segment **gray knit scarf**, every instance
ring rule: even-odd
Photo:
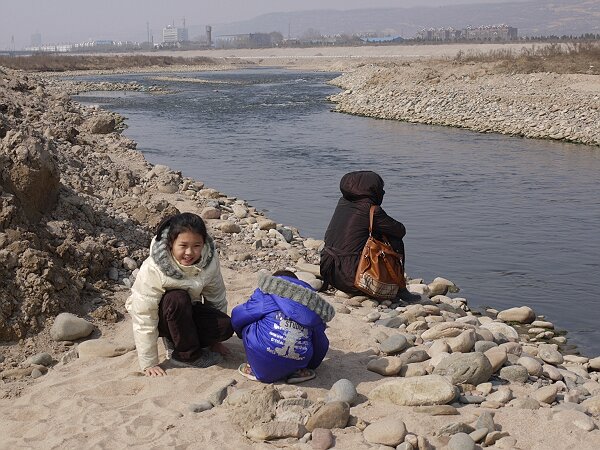
[[[161,234],[160,240],[153,240],[150,251],[152,259],[166,276],[177,279],[181,279],[185,276],[179,267],[178,267],[173,258],[167,243],[167,239],[169,227],[166,227]],[[215,246],[213,239],[208,234],[205,243],[200,260],[193,265],[201,269],[209,265],[214,256]]]
[[[288,298],[307,307],[321,317],[324,322],[328,322],[333,319],[335,312],[334,308],[324,299],[314,291],[286,280],[280,277],[261,274],[259,277],[258,287],[262,292]]]

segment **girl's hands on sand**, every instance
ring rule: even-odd
[[[217,342],[210,347],[211,350],[221,354],[224,357],[231,355],[231,350],[223,344],[221,342]]]
[[[161,367],[157,365],[158,366],[149,367],[144,370],[144,374],[147,376],[153,377],[160,376],[166,376],[166,372]]]

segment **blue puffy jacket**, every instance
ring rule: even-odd
[[[263,277],[259,283],[259,288],[255,290],[248,301],[235,307],[231,315],[232,325],[236,333],[243,341],[248,361],[257,379],[268,383],[283,379],[297,370],[307,368],[315,369],[322,361],[328,350],[329,342],[325,334],[325,320],[330,320],[334,313],[330,305],[316,293],[310,285],[294,278],[283,276]]]

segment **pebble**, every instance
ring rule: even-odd
[[[39,353],[30,357],[25,361],[25,365],[27,366],[34,365],[40,365],[48,367],[49,366],[54,362],[52,357],[50,354],[46,353]]]
[[[514,365],[510,366],[504,367],[500,370],[500,377],[508,381],[512,382],[521,383],[525,383],[529,376],[528,372],[526,368],[520,365]]]

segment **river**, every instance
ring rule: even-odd
[[[170,95],[124,92],[90,92],[76,97],[80,102],[97,104],[126,116],[128,127],[124,134],[135,140],[149,162],[166,165],[223,192],[244,199],[280,223],[297,227],[304,237],[322,238],[340,193],[337,185],[344,172],[367,169],[377,171],[386,182],[383,207],[390,215],[403,222],[408,230],[405,240],[408,275],[430,281],[438,275],[455,281],[471,307],[489,306],[498,309],[527,305],[568,333],[569,344],[576,344],[581,352],[590,356],[600,355],[600,237],[600,148],[564,143],[471,132],[465,130],[351,116],[333,112],[326,97],[339,90],[325,83],[336,74],[259,68],[236,71],[169,74],[170,81],[156,80],[157,74],[115,75],[85,78],[92,81],[138,82],[175,90]]]

